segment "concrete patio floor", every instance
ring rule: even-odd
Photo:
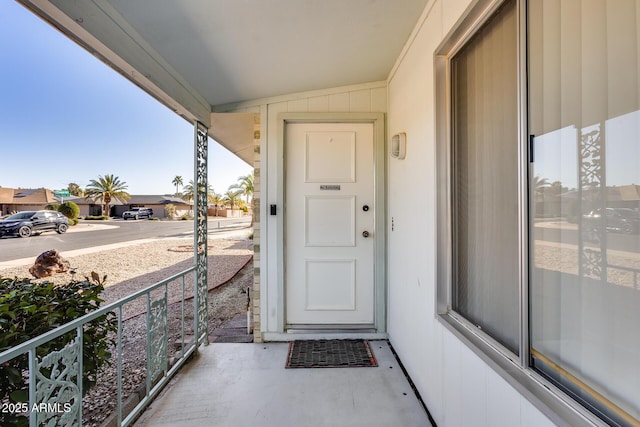
[[[386,341],[369,341],[379,366],[366,368],[339,368],[285,369],[288,343],[243,344],[229,343],[215,343],[201,348],[199,353],[177,376],[136,422],[135,426],[228,426],[232,427],[253,426],[279,427],[296,426],[404,426],[431,426],[427,414],[404,375]]]

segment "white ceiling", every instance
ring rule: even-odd
[[[226,104],[293,93],[385,80],[413,30],[428,0],[18,0],[187,120],[200,120],[209,127],[215,124],[217,128],[208,130],[210,135],[249,164],[253,164],[253,117],[211,115]]]
[[[425,6],[426,0],[140,0],[109,0],[109,2],[162,57],[213,106],[239,101],[309,90],[326,88],[386,79],[395,61]]]

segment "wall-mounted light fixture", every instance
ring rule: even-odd
[[[392,136],[391,143],[390,155],[395,158],[402,160],[406,157],[406,133],[402,132]]]

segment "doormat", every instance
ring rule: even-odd
[[[285,368],[326,368],[349,367],[374,367],[379,366],[367,341],[354,339],[356,340],[297,340],[290,343],[286,365]]]

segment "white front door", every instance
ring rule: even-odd
[[[323,326],[372,326],[374,322],[374,233],[374,132],[372,123],[288,123],[285,129],[285,275],[286,321],[288,327]]]

